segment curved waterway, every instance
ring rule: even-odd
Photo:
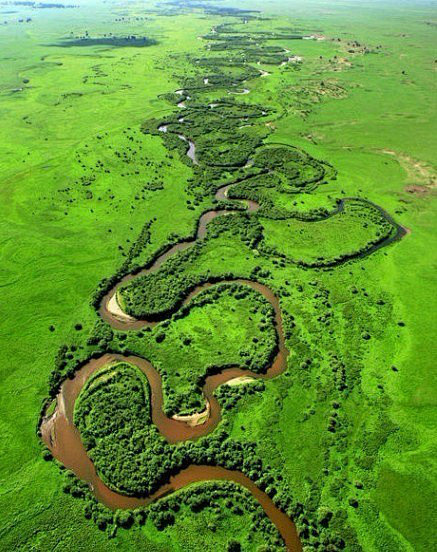
[[[189,303],[193,297],[217,283],[232,282],[249,286],[264,296],[273,307],[278,341],[275,357],[264,374],[258,374],[237,366],[224,369],[218,373],[205,378],[203,390],[206,406],[197,423],[190,423],[190,417],[169,417],[164,414],[161,376],[151,363],[140,357],[109,353],[86,363],[76,372],[74,378],[64,381],[57,397],[57,405],[53,416],[44,418],[40,427],[42,438],[53,454],[63,465],[74,472],[79,478],[88,482],[96,497],[109,508],[134,508],[146,505],[168,494],[195,482],[211,480],[230,480],[240,484],[249,490],[279,531],[289,551],[301,551],[301,546],[296,529],[291,519],[275,506],[271,499],[241,472],[229,470],[216,466],[192,465],[169,478],[169,482],[163,485],[153,494],[145,498],[127,496],[112,490],[100,479],[82,443],[79,432],[73,423],[74,405],[81,390],[90,376],[97,370],[110,363],[125,361],[137,366],[147,377],[151,392],[151,409],[152,421],[169,443],[176,443],[208,434],[217,426],[221,418],[220,406],[213,392],[220,386],[240,377],[266,380],[278,376],[286,369],[288,352],[285,345],[281,312],[278,299],[269,287],[246,279],[234,279],[200,285],[195,287],[175,310]],[[208,223],[216,217],[231,214],[237,211],[223,210],[207,210],[199,219],[196,233],[194,237],[171,247],[155,259],[151,265],[135,274],[129,274],[122,279],[103,297],[99,309],[100,316],[115,329],[128,331],[156,325],[156,320],[136,319],[124,313],[117,301],[117,291],[130,280],[157,271],[164,262],[178,252],[188,248],[206,235]],[[405,231],[379,206],[373,204],[397,229],[396,234],[372,247],[372,251],[401,237]],[[216,191],[215,199],[229,201],[228,192],[234,183],[223,186]],[[259,207],[257,202],[244,200],[248,212],[256,212]],[[190,140],[190,156],[195,162],[195,145]],[[344,209],[343,199],[330,216]],[[165,133],[168,129],[163,125],[159,129]],[[231,201],[241,204],[241,200],[235,199]]]
[[[146,376],[150,385],[152,421],[168,442],[174,443],[197,438],[212,431],[221,420],[220,406],[213,393],[218,387],[238,377],[250,377],[254,379],[270,379],[285,371],[288,352],[285,346],[281,314],[278,299],[268,287],[249,280],[239,279],[231,281],[252,287],[266,298],[274,308],[278,345],[275,356],[270,366],[264,374],[258,374],[237,366],[225,369],[216,374],[206,377],[203,392],[206,403],[203,423],[193,424],[186,420],[177,417],[169,418],[164,414],[161,376],[151,363],[140,357],[108,353],[83,365],[72,378],[64,381],[57,397],[57,404],[53,416],[43,418],[40,429],[42,438],[55,458],[82,480],[87,481],[95,495],[101,502],[113,509],[121,508],[128,509],[146,505],[168,494],[195,482],[213,480],[230,480],[244,486],[261,505],[266,514],[278,529],[288,549],[293,552],[302,550],[296,529],[291,519],[280,510],[267,495],[242,473],[217,466],[191,465],[173,476],[153,494],[145,498],[127,496],[112,490],[102,481],[88,455],[73,421],[75,402],[87,380],[95,371],[110,363],[125,361],[137,366]],[[114,328],[127,330],[156,325],[154,320],[139,320],[126,315],[117,304],[117,292],[120,286],[132,279],[157,270],[166,260],[179,251],[186,249],[205,236],[208,223],[216,217],[236,212],[228,210],[209,210],[200,217],[195,237],[175,245],[154,260],[151,266],[137,273],[126,276],[102,299],[99,311],[100,316]],[[216,284],[208,283],[195,287],[184,300],[185,305],[198,293]],[[227,200],[227,193],[232,184],[218,188],[215,197],[219,200]],[[255,201],[244,201],[249,212],[256,211],[259,206]],[[195,145],[190,141],[190,148],[187,153],[195,163]],[[164,132],[168,131],[166,127],[159,127]]]
[[[178,133],[178,137],[182,140],[188,143],[189,147],[187,151],[186,150],[186,155],[192,160],[194,164],[198,165],[198,162],[196,158],[196,151],[194,142],[190,140],[183,135]],[[168,125],[164,124],[158,127],[158,130],[162,132],[167,133],[168,131]],[[180,118],[179,122],[183,122],[183,118],[182,121]]]
[[[132,330],[139,329],[145,326],[152,326],[156,325],[157,321],[136,319],[124,314],[120,308],[114,308],[117,303],[117,293],[120,288],[130,281],[137,278],[157,271],[165,261],[177,253],[191,247],[196,241],[204,238],[207,231],[207,225],[215,218],[219,216],[225,216],[236,213],[237,211],[222,209],[217,210],[213,209],[203,213],[199,219],[196,233],[194,237],[185,241],[175,244],[162,254],[157,257],[151,265],[134,274],[129,274],[122,278],[102,299],[99,309],[99,315],[115,329],[124,330]],[[217,200],[228,200],[227,194],[229,189],[236,184],[229,184],[219,188],[214,195]],[[259,207],[257,202],[250,200],[244,200],[248,212],[255,212]],[[183,303],[189,302],[195,292],[191,292]],[[245,281],[253,287],[260,285],[250,281]],[[238,199],[233,201],[240,203]],[[261,286],[267,290],[266,286]]]
[[[83,365],[75,374],[74,378],[65,380],[57,397],[57,406],[55,412],[51,417],[44,419],[40,429],[43,440],[57,459],[67,468],[71,470],[81,479],[88,482],[97,499],[112,509],[131,509],[146,505],[168,494],[195,482],[211,480],[231,480],[246,487],[262,507],[266,514],[277,527],[288,549],[293,552],[301,550],[299,539],[295,527],[290,518],[275,506],[272,500],[246,476],[240,472],[215,466],[199,465],[192,465],[170,477],[169,482],[163,485],[153,494],[145,498],[127,496],[112,490],[101,480],[81,440],[80,434],[73,421],[75,403],[83,387],[90,376],[104,366],[112,363],[127,362],[139,368],[147,377],[151,392],[151,408],[152,420],[162,435],[171,443],[193,439],[210,432],[220,422],[220,407],[213,393],[218,386],[239,376],[249,376],[255,379],[265,379],[274,377],[283,371],[286,365],[287,352],[285,348],[279,311],[275,309],[276,319],[278,325],[279,349],[273,362],[266,374],[260,375],[237,367],[224,370],[218,374],[207,377],[203,389],[203,393],[208,404],[210,414],[202,425],[192,426],[182,421],[167,417],[163,410],[162,380],[160,375],[149,361],[136,356],[108,353]],[[253,287],[257,288],[253,282],[241,281]],[[271,294],[267,287],[267,295]]]
[[[296,552],[301,550],[300,542],[294,525],[290,519],[274,505],[273,501],[246,476],[240,472],[214,466],[200,465],[191,465],[170,477],[169,481],[148,497],[137,497],[127,496],[112,490],[103,482],[96,472],[94,465],[88,456],[77,429],[73,423],[74,402],[88,378],[94,371],[113,361],[127,361],[135,364],[150,377],[149,382],[155,381],[148,371],[151,365],[139,357],[127,357],[109,354],[88,363],[78,372],[73,380],[68,380],[64,383],[58,396],[58,404],[54,415],[44,420],[41,426],[42,438],[57,459],[67,468],[73,471],[78,478],[87,482],[97,499],[111,509],[133,509],[148,505],[165,496],[196,482],[215,480],[223,480],[232,481],[245,487],[260,504],[267,515],[279,531],[289,551]]]
[[[158,371],[146,360],[137,356],[108,353],[86,363],[75,373],[74,377],[63,382],[57,397],[55,410],[52,416],[43,418],[40,428],[42,438],[56,459],[75,473],[78,478],[88,482],[96,497],[109,508],[130,509],[146,505],[166,495],[196,482],[211,480],[230,480],[244,486],[260,504],[281,535],[289,551],[296,552],[301,550],[301,544],[292,520],[274,505],[272,500],[247,477],[243,473],[216,466],[192,465],[169,477],[169,481],[148,497],[143,498],[127,496],[112,490],[101,480],[85,449],[73,420],[75,402],[88,378],[97,370],[108,364],[123,361],[136,365],[147,377],[151,392],[151,409],[152,421],[170,444],[197,438],[212,431],[221,420],[220,406],[213,392],[220,386],[240,377],[266,380],[278,376],[286,369],[288,352],[285,345],[281,313],[278,299],[269,287],[243,278],[199,285],[192,290],[181,304],[188,304],[195,295],[218,283],[233,282],[249,286],[264,296],[270,303],[274,310],[278,343],[275,356],[265,373],[258,374],[237,366],[224,369],[218,373],[205,378],[203,393],[206,404],[205,411],[199,415],[195,423],[186,416],[168,418],[163,409],[162,379]],[[156,320],[138,320],[124,313],[117,300],[117,291],[130,280],[155,271],[168,259],[178,252],[186,249],[205,236],[208,223],[216,217],[231,214],[237,211],[221,209],[207,211],[200,216],[195,237],[174,245],[155,259],[151,265],[136,273],[125,276],[103,297],[99,309],[100,316],[115,329],[134,330],[157,324]],[[374,245],[367,254],[403,236],[405,232],[389,215],[378,206],[373,204],[397,229],[396,234]],[[229,201],[228,190],[237,183],[223,186],[216,191],[215,199]],[[189,144],[187,155],[197,164],[195,144],[183,135],[177,135]],[[248,212],[256,212],[259,207],[258,202],[244,200]],[[331,216],[344,208],[344,199],[330,215]],[[160,125],[159,131],[168,132],[168,125]],[[241,206],[243,200],[232,199]],[[186,107],[182,101],[178,107]],[[178,90],[178,94],[183,94],[184,90]],[[249,93],[248,88],[241,93]]]

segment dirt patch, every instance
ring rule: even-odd
[[[115,293],[108,302],[107,306],[107,310],[116,318],[123,321],[134,321],[136,319],[128,315],[123,311],[118,302],[117,293]]]
[[[199,413],[196,413],[192,415],[173,415],[172,417],[174,420],[181,421],[187,424],[188,426],[193,427],[201,425],[206,422],[209,417],[210,411],[210,406],[208,402],[205,409],[205,410]]]
[[[331,65],[331,69],[336,72],[342,71],[351,67],[352,67],[352,64],[348,58],[342,57],[335,57],[331,60],[330,61]]]
[[[255,381],[253,377],[247,376],[239,376],[241,377],[237,377],[230,380],[226,383],[229,386],[234,386],[243,385]]]
[[[409,185],[405,187],[405,191],[409,193],[416,194],[425,194],[430,192],[429,188],[425,186],[419,185]]]
[[[437,186],[437,174],[433,167],[422,161],[420,161],[404,153],[391,150],[385,149],[380,151],[385,154],[396,158],[400,165],[406,172],[410,183],[405,187],[405,191],[414,194],[424,194],[428,193]]]

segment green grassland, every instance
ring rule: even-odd
[[[302,222],[294,220],[274,221],[267,219],[262,220],[265,246],[290,259],[298,259],[304,263],[310,264],[322,259],[327,262],[331,262],[340,256],[352,255],[357,251],[365,251],[369,244],[390,235],[393,229],[378,211],[354,201],[346,203],[344,210],[328,219],[314,222]]]
[[[364,219],[347,210],[316,222],[284,217],[230,215],[211,222],[206,240],[175,258],[174,294],[213,277],[252,278],[268,285],[279,296],[290,354],[286,373],[267,382],[261,392],[245,393],[227,409],[224,426],[236,443],[256,443],[256,452],[264,464],[281,473],[308,522],[298,525],[309,551],[315,549],[320,537],[310,531],[316,526],[345,539],[350,550],[427,552],[435,547],[435,388],[433,366],[435,222],[435,118],[434,79],[435,9],[422,2],[269,2],[243,1],[239,7],[267,10],[272,17],[243,26],[249,31],[288,29],[299,33],[324,35],[325,40],[272,40],[303,59],[301,63],[281,66],[267,57],[253,67],[270,72],[269,77],[249,79],[250,94],[228,95],[228,86],[195,94],[196,103],[229,99],[239,104],[228,111],[264,106],[267,115],[254,117],[253,126],[238,130],[248,148],[257,141],[289,145],[334,168],[315,188],[299,190],[281,175],[279,188],[243,185],[232,190],[238,198],[256,193],[261,206],[306,216],[321,208],[331,213],[339,199],[360,197],[380,206],[411,232],[399,241],[364,258],[325,269],[300,267],[287,260],[329,258],[360,249],[377,236],[384,221]],[[141,133],[142,124],[181,115],[169,96],[187,79],[200,79],[193,59],[223,55],[220,51],[205,52],[205,42],[197,38],[233,18],[170,5],[162,8],[139,2],[112,4],[79,2],[79,8],[62,10],[0,4],[0,166],[2,217],[0,224],[2,339],[1,366],[0,550],[75,550],[227,550],[234,539],[248,552],[268,545],[261,533],[248,532],[250,514],[233,511],[221,497],[213,508],[196,512],[182,501],[173,525],[159,531],[151,519],[109,534],[84,516],[84,502],[62,491],[63,478],[52,462],[44,462],[35,429],[59,345],[73,345],[69,367],[89,351],[85,344],[98,320],[90,299],[101,281],[112,276],[122,266],[147,223],[148,236],[135,251],[135,265],[145,265],[165,244],[192,235],[201,212],[215,204],[209,195],[192,188],[197,169],[159,133]],[[192,387],[209,365],[260,361],[270,353],[275,332],[269,322],[259,327],[266,301],[253,291],[241,299],[222,293],[203,305],[198,295],[182,318],[173,316],[142,336],[113,332],[111,344],[146,357],[169,376],[165,396],[186,411],[199,405],[202,397]],[[232,125],[203,132],[202,113],[193,127],[200,161],[208,164],[231,156]],[[147,293],[155,280],[158,300],[172,260],[161,271],[120,292],[141,312],[148,312]],[[92,37],[133,35],[152,38],[157,44],[91,43],[63,47],[65,40],[86,34]],[[246,493],[236,486],[233,503],[246,505]],[[217,174],[211,171],[204,186],[218,187]],[[138,423],[150,421],[138,402]],[[175,305],[175,295],[168,295],[164,307]],[[247,150],[240,150],[232,159],[239,163]],[[242,71],[232,69],[232,79]]]
[[[204,375],[214,368],[232,366],[240,366],[262,373],[268,367],[272,357],[276,351],[276,333],[273,324],[273,312],[269,303],[255,291],[245,286],[232,286],[223,284],[217,288],[204,291],[190,302],[185,315],[180,312],[171,319],[170,323],[163,322],[155,327],[151,333],[140,331],[134,335],[128,334],[122,345],[129,351],[150,360],[165,378],[164,387],[167,413],[178,414],[200,411],[204,408],[204,401],[199,389]]]

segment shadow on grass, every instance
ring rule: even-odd
[[[158,44],[158,42],[154,39],[146,37],[138,37],[134,36],[126,37],[117,37],[100,37],[99,38],[87,37],[63,40],[51,46],[70,47],[85,47],[100,46],[123,47],[145,47]]]

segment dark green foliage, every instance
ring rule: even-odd
[[[195,442],[188,442],[170,446],[151,423],[147,380],[137,369],[125,363],[119,363],[96,372],[87,382],[81,393],[75,409],[74,421],[81,433],[82,439],[101,477],[112,488],[138,496],[147,496],[168,480],[169,475],[176,473],[190,464],[222,466],[232,470],[241,470],[260,486],[268,491],[274,487],[285,488],[279,473],[265,469],[256,454],[256,445],[252,443],[241,443],[230,440],[224,428]],[[87,484],[68,480],[64,487],[65,492],[82,497]],[[289,491],[281,494],[280,507],[284,509],[291,507]],[[159,514],[156,524],[162,528],[171,523],[172,517]],[[204,496],[201,501],[192,499],[194,510],[208,506],[209,502]],[[133,518],[126,516],[115,522],[119,525],[129,524]],[[159,513],[162,508],[159,503],[150,510]]]
[[[202,284],[236,279],[246,275],[229,272],[226,268],[219,274],[188,275],[183,273],[182,267],[192,264],[206,246],[206,242],[198,242],[190,248],[169,259],[158,271],[137,278],[119,290],[124,306],[127,313],[138,318],[145,317],[152,320],[162,320],[180,307],[183,301],[194,288]],[[242,242],[253,248],[261,236],[261,227],[254,218],[253,220],[242,214],[241,218],[233,215],[231,223],[217,218],[210,225],[207,239],[211,240],[217,237],[223,232],[232,229],[235,235],[240,235]]]
[[[192,309],[218,301],[223,293],[230,293],[237,298],[253,294],[254,309],[264,309],[263,336],[272,347],[257,357],[242,356],[241,365],[258,373],[264,372],[277,350],[277,336],[274,330],[272,309],[250,289],[234,284],[218,285],[182,306],[189,293],[199,285],[246,278],[265,282],[273,276],[271,270],[284,269],[289,262],[301,269],[326,269],[372,253],[402,235],[402,231],[386,213],[370,203],[355,199],[339,201],[336,209],[321,207],[300,211],[276,203],[276,197],[285,194],[290,197],[312,192],[336,177],[336,171],[329,163],[318,160],[300,149],[283,144],[263,144],[270,131],[262,120],[275,114],[271,107],[246,103],[231,95],[244,92],[246,81],[259,76],[259,71],[247,63],[279,64],[288,60],[285,48],[264,42],[279,39],[300,39],[294,32],[239,32],[226,22],[207,37],[213,55],[193,59],[194,75],[181,77],[182,94],[166,94],[166,99],[178,108],[163,120],[152,119],[142,123],[142,133],[160,136],[168,151],[175,152],[193,171],[188,185],[190,209],[206,204],[222,209],[243,210],[245,204],[227,201],[245,199],[257,202],[260,210],[255,214],[239,214],[214,220],[205,239],[194,243],[192,247],[168,260],[159,270],[133,280],[120,289],[121,302],[128,314],[157,321],[170,317],[152,336],[156,347],[165,347],[169,340],[169,324],[188,315]],[[345,511],[331,511],[324,508],[318,482],[307,478],[307,494],[301,504],[292,497],[280,469],[267,466],[259,458],[257,444],[232,438],[228,434],[227,413],[243,399],[248,401],[265,390],[265,382],[259,381],[240,387],[223,386],[216,391],[223,409],[224,421],[216,432],[197,441],[169,445],[151,422],[149,387],[143,374],[125,362],[101,370],[88,380],[76,405],[74,421],[80,431],[82,440],[102,479],[112,488],[129,495],[147,496],[169,480],[170,476],[192,464],[218,465],[243,472],[271,497],[279,507],[297,522],[303,543],[321,550],[359,549]],[[267,245],[263,218],[272,221],[292,219],[315,222],[341,215],[346,209],[354,210],[363,224],[374,223],[379,226],[378,235],[363,246],[329,255],[321,254],[314,260]],[[113,525],[126,528],[149,517],[160,531],[171,526],[180,507],[181,493],[163,499],[146,510],[110,513],[91,496],[87,487],[67,473],[64,491],[87,500],[84,516],[94,520],[102,530]],[[71,375],[84,357],[115,349],[125,352],[135,347],[144,335],[115,333],[99,319],[87,341],[88,351],[61,347],[50,382],[50,395],[54,397],[62,380]],[[273,534],[259,508],[236,499],[239,493],[232,484],[224,483],[221,489],[210,484],[187,490],[182,499],[194,513],[212,507],[223,489],[229,499],[228,506],[237,516],[247,509],[252,512],[254,529]],[[189,270],[226,231],[233,235],[233,242],[244,245],[253,262],[248,271],[224,265],[218,270],[191,274]],[[329,384],[324,388],[320,378],[314,386],[314,392],[344,398],[359,385],[359,368],[347,366],[341,357],[331,354]],[[116,273],[101,283],[91,301],[97,308],[103,296],[124,276],[141,268],[138,258],[150,240],[151,222],[146,222],[138,238],[124,255],[125,261]],[[285,337],[295,341],[302,389],[312,386],[311,373],[323,362],[317,355],[301,354],[305,346],[298,339],[297,319],[288,312],[283,312]],[[364,435],[358,465],[365,470],[372,470],[378,450],[396,428],[380,420],[374,433]],[[334,402],[326,418],[326,440],[335,439],[338,453],[345,451],[348,422],[339,401]],[[144,37],[97,39],[87,37],[67,42],[69,46],[148,46],[155,42]],[[314,281],[308,285],[317,289],[313,297],[318,300],[316,322],[329,333],[334,313],[329,302],[329,293]],[[341,473],[332,483],[332,495],[342,497],[347,510],[359,509],[359,483],[350,491]],[[199,399],[205,376],[223,370],[222,365],[208,367],[193,383],[195,392],[188,407],[203,407]],[[252,12],[209,6],[206,12],[250,20],[256,16]],[[219,202],[211,197],[220,186],[233,183],[226,198]],[[293,295],[289,282],[275,290],[283,302]],[[168,413],[178,412],[182,404],[169,394]],[[203,93],[223,92],[221,97],[207,106]],[[187,155],[187,140],[196,145],[196,164]],[[143,189],[149,191],[162,190],[162,182],[155,180],[146,184]],[[181,238],[174,235],[155,254],[154,259]],[[374,337],[371,329],[361,328],[363,343]],[[168,393],[166,367],[160,367],[164,391]],[[92,186],[93,176],[88,175],[80,180],[83,186]],[[237,541],[229,540],[228,550],[237,551],[241,547]],[[305,421],[316,413],[310,405],[302,416]],[[185,338],[183,345],[190,348],[192,338]],[[91,201],[94,192],[86,189],[85,194]],[[270,551],[277,542],[277,536],[271,539]],[[161,125],[168,127],[166,133],[159,130]],[[44,451],[42,456],[48,460],[50,453]],[[129,163],[126,153],[122,160]]]
[[[98,46],[121,47],[145,47],[158,44],[156,40],[145,36],[131,36],[123,37],[110,36],[112,37],[94,37],[86,36],[67,40],[56,44],[56,46],[60,46],[68,48],[71,47],[87,47]]]

